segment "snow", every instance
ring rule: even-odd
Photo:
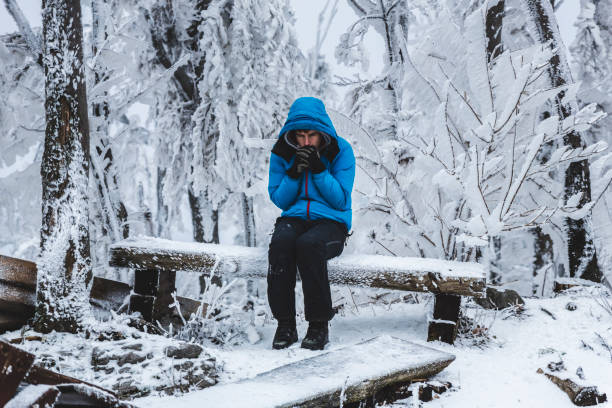
[[[544,407],[573,407],[567,396],[544,376],[536,373],[538,368],[545,368],[551,362],[563,361],[565,369],[554,374],[576,380],[575,373],[580,366],[585,374],[585,383],[597,386],[601,392],[612,393],[612,353],[602,342],[612,345],[612,311],[605,311],[603,298],[610,302],[610,293],[598,286],[573,288],[554,298],[544,299],[526,298],[523,312],[485,310],[468,301],[464,302],[465,314],[474,321],[465,334],[460,334],[455,346],[438,342],[426,343],[428,318],[432,308],[433,298],[428,294],[419,294],[412,298],[419,303],[407,303],[401,300],[405,292],[362,290],[351,295],[330,324],[330,343],[324,351],[301,350],[298,343],[285,350],[272,350],[271,344],[276,324],[269,318],[256,320],[255,328],[262,340],[254,344],[244,343],[233,346],[206,345],[205,350],[214,355],[224,368],[219,384],[210,389],[221,388],[282,366],[338,350],[378,336],[397,338],[455,355],[457,360],[431,380],[453,383],[452,389],[422,407],[485,408]],[[133,343],[143,343],[143,353],[159,351],[176,340],[146,334],[114,324],[129,337],[114,345],[107,341],[101,342],[75,335],[56,333],[42,335],[43,341],[27,341],[18,347],[37,354],[37,359],[53,364],[52,369],[109,388],[117,381],[119,375],[93,371],[91,364],[91,351],[94,346],[104,346],[112,354]],[[197,392],[173,398],[150,396],[132,401],[139,406],[203,406]],[[129,375],[154,387],[161,381],[172,381],[171,377],[154,378],[157,362],[171,368],[173,363],[155,357],[147,368]],[[298,306],[298,332],[301,341],[308,325],[303,319],[303,312]],[[235,393],[235,402],[249,401],[249,393]],[[353,372],[338,367],[334,375],[352,377]],[[398,408],[413,407],[408,399],[392,404]],[[1,335],[5,339],[21,337],[22,333],[18,331]],[[289,393],[296,396],[302,384],[301,380]],[[565,308],[570,301],[578,307],[573,312]],[[261,392],[276,393],[275,387],[265,387]],[[556,316],[555,321],[541,309],[547,310]],[[35,334],[26,330],[25,336]],[[609,402],[600,407],[612,406]],[[296,293],[301,294],[299,284]]]
[[[486,275],[483,265],[467,262],[459,262],[425,258],[403,257],[394,257],[378,255],[348,254],[329,260],[330,278],[333,282],[334,273],[343,273],[348,275],[348,270],[355,281],[372,278],[368,272],[374,271],[378,274],[385,273],[392,273],[398,276],[415,273],[425,275],[429,273],[438,273],[444,276],[482,279]],[[207,254],[223,262],[231,273],[233,268],[238,268],[242,271],[246,271],[254,276],[263,275],[267,269],[267,249],[260,247],[255,248],[242,246],[209,244],[188,242],[180,242],[157,238],[142,236],[128,239],[112,245],[111,248],[124,247],[129,248],[135,252],[169,254],[177,253],[203,256]]]
[[[39,384],[41,385],[28,385],[18,393],[18,395],[11,399],[5,406],[5,408],[16,408],[33,407],[44,408],[34,404],[39,397],[45,392],[49,389],[56,388],[52,386],[46,385]],[[45,405],[46,408],[49,405]]]
[[[26,154],[22,155],[15,155],[15,162],[9,165],[5,164],[0,168],[0,179],[8,177],[17,172],[23,171],[29,167],[34,161],[37,152],[39,148],[39,143],[34,145],[30,146]]]

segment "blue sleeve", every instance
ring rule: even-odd
[[[351,209],[351,196],[355,175],[355,159],[353,151],[350,145],[341,151],[328,170],[326,170],[318,174],[314,174],[312,178],[319,192],[332,208],[342,211]]]
[[[273,153],[272,152],[270,159],[268,191],[271,201],[278,207],[283,210],[288,209],[296,200],[299,193],[300,179],[294,179],[288,176],[284,164],[284,160],[279,156]]]

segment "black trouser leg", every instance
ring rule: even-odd
[[[268,286],[268,300],[273,316],[281,323],[295,321],[296,250],[296,240],[306,229],[306,222],[302,220],[288,217],[282,217],[277,219],[274,231],[269,248],[269,265],[267,278]]]
[[[312,227],[298,237],[296,241],[296,259],[302,281],[304,296],[305,318],[308,322],[315,321],[321,322],[331,320],[334,314],[328,277],[327,260],[341,254],[346,236],[346,228],[341,224],[327,220],[317,220]]]

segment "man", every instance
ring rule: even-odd
[[[273,342],[273,349],[287,348],[298,340],[295,315],[296,264],[301,276],[304,297],[305,318],[310,324],[300,347],[315,350],[323,349],[329,341],[328,322],[334,316],[327,271],[327,260],[341,254],[352,221],[351,196],[355,173],[355,159],[351,145],[337,134],[321,100],[310,97],[304,97],[296,100],[291,107],[285,124],[271,152],[268,191],[271,199],[283,212],[276,222],[269,249],[268,298],[273,315],[279,322]]]

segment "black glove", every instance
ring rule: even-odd
[[[302,148],[297,149],[295,159],[293,164],[286,172],[288,176],[294,179],[298,179],[304,171],[308,168],[309,164],[308,159],[309,151]]]
[[[326,168],[323,162],[321,161],[319,153],[316,147],[312,146],[304,146],[300,150],[304,149],[307,154],[306,159],[309,167],[313,174],[317,174],[323,172]],[[299,149],[298,152],[299,153]]]

